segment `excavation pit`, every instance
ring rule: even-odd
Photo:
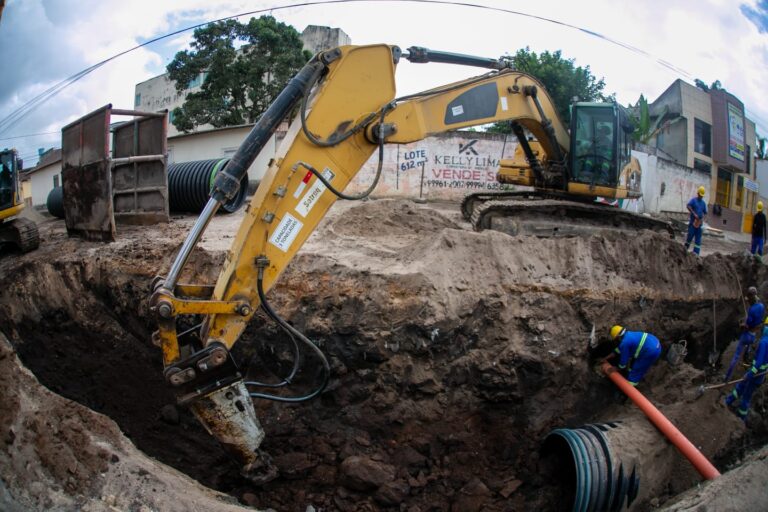
[[[551,479],[540,447],[551,430],[616,420],[641,421],[632,405],[618,401],[612,385],[593,368],[602,348],[587,351],[591,329],[602,340],[613,322],[655,333],[667,344],[685,339],[689,355],[678,367],[659,361],[639,387],[724,471],[744,450],[765,440],[766,427],[759,418],[748,432],[720,404],[717,392],[695,399],[690,395],[710,373],[709,354],[726,351],[742,312],[738,283],[762,283],[766,273],[739,254],[713,254],[699,261],[668,238],[648,232],[629,237],[614,233],[570,239],[511,238],[501,233],[471,231],[450,207],[381,200],[358,205],[338,204],[268,295],[276,310],[320,345],[331,361],[333,376],[329,388],[317,401],[296,405],[256,400],[255,408],[267,435],[261,448],[271,455],[280,477],[260,487],[240,479],[238,468],[185,409],[178,408],[163,379],[160,350],[149,342],[154,325],[146,304],[152,277],[167,268],[186,231],[180,221],[149,236],[141,229],[129,229],[116,244],[103,245],[66,239],[57,223],[44,226],[48,239],[39,252],[0,261],[4,281],[0,294],[0,329],[10,340],[23,364],[50,390],[113,419],[125,435],[144,453],[247,505],[278,510],[388,510],[561,510],[567,472]],[[235,354],[255,380],[290,370],[290,351],[284,335],[260,313],[236,347]],[[663,503],[701,480],[673,448],[665,448],[657,463],[658,481],[641,481],[634,507],[647,507],[653,498]],[[183,281],[213,283],[224,256],[214,235],[196,252]],[[310,390],[317,376],[317,363],[307,356],[294,393]],[[230,228],[237,220],[225,219],[211,230]],[[764,407],[760,396],[752,407]]]

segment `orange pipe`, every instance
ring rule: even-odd
[[[602,362],[602,370],[642,411],[648,418],[675,446],[692,464],[702,477],[708,480],[712,480],[720,476],[720,473],[698,449],[641,393],[624,378],[613,365],[606,361]]]

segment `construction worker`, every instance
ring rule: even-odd
[[[697,196],[691,199],[687,205],[687,209],[690,213],[688,225],[688,231],[685,246],[687,252],[692,240],[694,241],[694,247],[693,252],[700,256],[701,246],[701,241],[703,230],[703,226],[704,218],[707,213],[707,205],[703,199],[705,195],[706,191],[704,186],[700,186],[697,191]]]
[[[765,307],[760,300],[756,287],[750,286],[747,291],[746,298],[750,305],[747,311],[746,317],[740,325],[741,331],[738,344],[724,378],[724,383],[729,380],[735,367],[743,353],[746,360],[749,360],[749,352],[752,345],[763,324],[765,317]]]
[[[758,259],[762,260],[764,242],[766,237],[766,217],[763,211],[763,205],[762,201],[758,201],[756,207],[757,213],[754,215],[752,228],[751,249],[751,254],[756,256]]]
[[[726,405],[730,407],[738,400],[740,400],[736,413],[745,423],[749,410],[751,397],[755,391],[765,379],[764,373],[768,370],[768,334],[766,329],[758,344],[757,350],[754,359],[750,368],[744,375],[742,379],[736,386],[732,393],[727,396],[725,400]]]
[[[610,338],[619,343],[614,352],[620,356],[618,367],[621,373],[626,375],[627,381],[635,387],[661,355],[662,347],[659,339],[650,333],[629,331],[619,325],[614,325],[610,331]]]

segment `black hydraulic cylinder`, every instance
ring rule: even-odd
[[[504,60],[455,53],[431,50],[426,48],[413,46],[408,49],[408,54],[403,56],[409,61],[413,63],[424,63],[435,62],[486,68],[499,70],[508,68],[512,68],[512,63]]]
[[[241,180],[259,153],[266,144],[283,119],[300,100],[306,92],[315,82],[324,68],[324,64],[315,57],[295,75],[259,119],[249,134],[232,157],[226,167],[216,178],[211,196],[219,202],[226,202],[237,195]]]
[[[522,148],[529,163],[534,172],[537,181],[543,182],[543,170],[540,162],[533,152],[529,143],[525,136],[523,128],[518,122],[511,122],[511,128],[512,130]]]

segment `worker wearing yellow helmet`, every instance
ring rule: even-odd
[[[692,241],[694,242],[693,251],[696,255],[700,255],[701,247],[701,240],[703,232],[703,225],[704,219],[707,213],[707,206],[704,198],[706,191],[705,186],[700,186],[697,191],[697,196],[691,199],[687,205],[687,209],[690,213],[688,227],[688,232],[685,244],[686,251],[688,250]]]
[[[631,385],[636,386],[659,358],[662,351],[661,343],[657,337],[649,333],[637,331],[630,331],[619,325],[613,325],[610,330],[610,338],[618,343],[615,352],[619,357],[618,369],[624,374]]]
[[[755,214],[753,218],[751,248],[751,253],[760,260],[762,259],[764,242],[766,237],[766,217],[763,211],[763,205],[762,201],[758,201],[756,207],[757,212]]]

